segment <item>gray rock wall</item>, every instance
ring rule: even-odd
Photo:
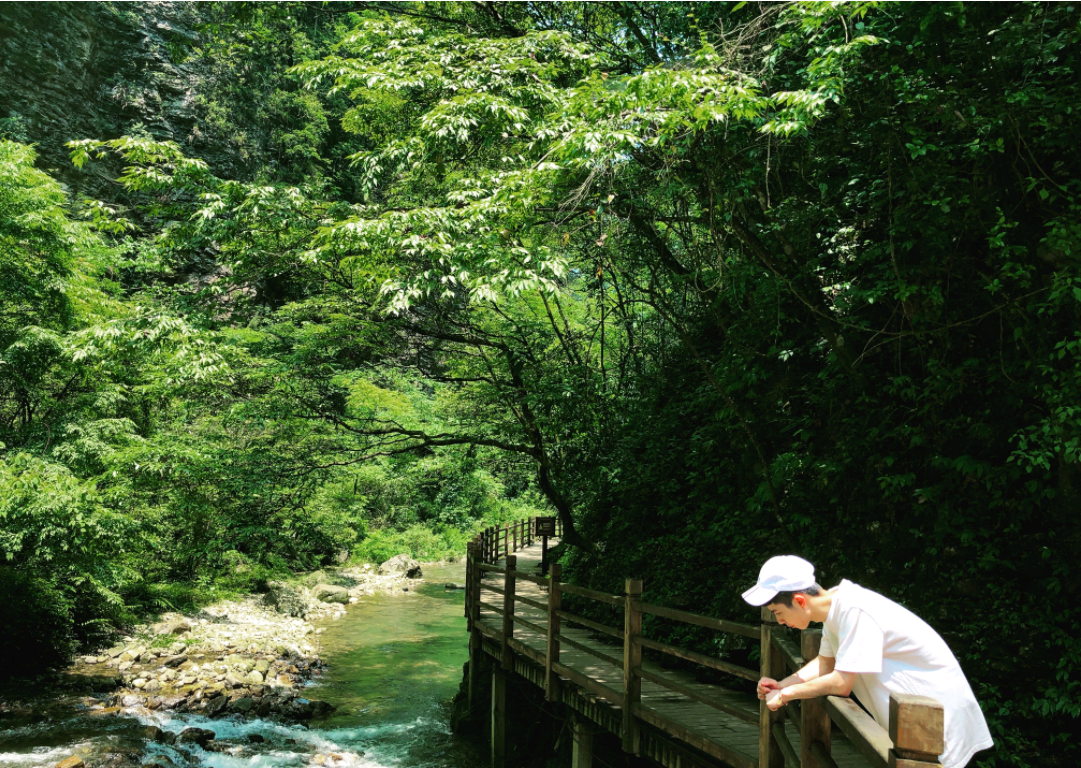
[[[200,11],[195,3],[171,2],[112,3],[108,2],[0,2],[0,136],[34,144],[39,152],[38,166],[68,186],[70,194],[115,200],[121,192],[110,182],[120,169],[103,163],[90,164],[86,171],[78,171],[70,164],[66,141],[84,138],[113,138],[142,129],[158,140],[175,140],[193,154],[219,165],[226,160],[199,140],[197,94],[200,73],[198,60],[184,61],[197,37]]]

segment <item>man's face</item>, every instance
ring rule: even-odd
[[[807,604],[807,597],[802,594],[795,594],[793,598],[793,604],[790,608],[781,603],[771,603],[766,606],[773,614],[780,625],[802,630],[807,628],[810,624],[810,610]]]

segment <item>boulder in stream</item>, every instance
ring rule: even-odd
[[[307,600],[297,591],[283,584],[269,584],[268,590],[263,599],[263,604],[274,609],[279,613],[298,618],[305,618],[309,611]]]
[[[193,727],[189,727],[180,732],[176,739],[177,745],[188,744],[196,744],[201,747],[205,747],[209,742],[215,738],[215,733],[210,730]]]
[[[312,588],[312,596],[321,602],[332,602],[336,603],[347,604],[350,596],[348,590],[344,587],[326,584],[319,584]]]
[[[192,629],[192,624],[186,619],[175,619],[154,624],[150,628],[151,633],[158,636],[167,635],[179,635]]]
[[[386,561],[380,565],[378,571],[379,575],[391,575],[404,576],[411,579],[421,578],[423,574],[420,564],[408,555],[403,553],[396,556]]]

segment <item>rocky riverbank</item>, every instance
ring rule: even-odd
[[[340,619],[351,606],[378,592],[408,595],[422,572],[418,563],[400,555],[376,569],[371,566],[314,572],[294,581],[270,583],[266,592],[208,606],[192,615],[164,614],[157,623],[139,627],[112,648],[79,658],[70,673],[97,681],[114,679],[117,687],[111,694],[86,700],[93,714],[106,716],[130,709],[186,711],[213,717],[234,714],[302,720],[328,713],[330,705],[302,696],[302,688],[325,667],[319,656],[320,623]]]

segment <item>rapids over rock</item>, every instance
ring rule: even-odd
[[[89,768],[184,768],[303,768],[308,765],[329,768],[479,768],[485,761],[475,745],[450,734],[450,704],[462,678],[462,666],[468,657],[461,591],[445,588],[445,582],[463,581],[463,565],[425,565],[425,581],[363,599],[338,620],[322,620],[318,652],[327,667],[307,682],[300,695],[332,704],[333,712],[299,723],[278,718],[234,714],[213,718],[202,714],[131,707],[103,708],[98,703],[109,694],[66,690],[60,680],[0,694],[0,768],[50,768],[75,755]]]

